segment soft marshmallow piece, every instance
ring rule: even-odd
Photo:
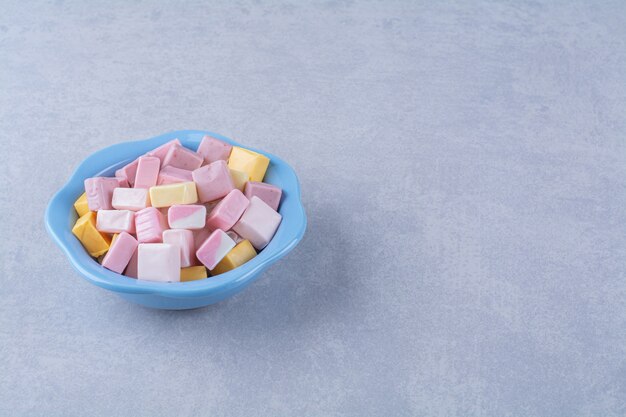
[[[163,161],[163,166],[172,166],[178,168],[192,171],[200,167],[203,162],[203,157],[195,152],[180,145],[175,145],[170,147]]]
[[[165,230],[162,235],[163,243],[174,245],[180,249],[180,266],[184,268],[193,265],[195,260],[195,249],[193,233],[191,230],[177,229]]]
[[[149,189],[151,205],[158,208],[171,206],[175,204],[192,204],[198,202],[198,197],[196,189],[196,184],[193,182],[187,182],[183,183],[180,183],[155,186]]]
[[[247,240],[242,240],[217,264],[215,268],[210,271],[212,276],[224,273],[232,270],[242,265],[255,257],[257,254],[251,243]]]
[[[114,238],[109,249],[102,262],[102,266],[117,273],[121,274],[129,263],[137,248],[138,244],[137,240],[132,236],[126,232],[122,232]]]
[[[246,184],[244,194],[249,200],[253,196],[257,196],[267,204],[273,209],[277,212],[279,206],[282,194],[282,190],[274,185],[260,182],[255,182],[251,181]]]
[[[250,150],[235,146],[234,146],[231,152],[228,162],[228,167],[233,170],[242,171],[247,173],[250,181],[262,181],[264,177],[270,161],[266,156]]]
[[[128,183],[130,187],[134,186],[135,177],[138,164],[138,158],[133,161],[122,168],[117,170],[115,173],[115,177],[119,179],[125,179]]]
[[[198,148],[197,153],[201,155],[204,160],[204,164],[209,164],[218,160],[222,160],[227,161],[229,157],[232,147],[230,144],[224,142],[212,137],[205,135],[202,140]]]
[[[134,184],[134,188],[149,188],[156,185],[158,177],[160,165],[160,161],[159,158],[152,156],[143,156],[138,159],[138,164]]]
[[[242,237],[249,240],[257,250],[263,249],[270,241],[274,235],[283,217],[258,197],[254,196],[250,200],[250,204],[238,222],[234,225],[233,230]]]
[[[138,245],[138,268],[137,275],[139,280],[143,280],[163,282],[180,282],[180,259],[179,248],[174,245],[159,243],[142,243]]]
[[[147,156],[153,156],[158,158],[162,164],[170,148],[177,145],[181,145],[181,142],[176,138],[146,153]]]
[[[249,200],[238,189],[234,189],[213,208],[206,219],[207,226],[212,230],[219,229],[227,231],[233,227],[235,223],[239,220],[249,204]]]
[[[205,226],[206,218],[206,208],[202,205],[174,205],[168,208],[168,223],[170,228],[175,229],[190,229],[192,230],[201,229]]]
[[[157,209],[153,207],[149,207],[135,213],[135,219],[136,233],[139,243],[155,243],[162,242],[162,232],[167,229],[166,221],[162,213]]]
[[[210,164],[197,169],[192,172],[192,177],[196,184],[200,202],[204,203],[219,199],[226,195],[235,188],[226,162],[222,160],[219,160]]]
[[[86,193],[83,193],[74,203],[74,207],[78,215],[78,217],[81,217],[88,212],[89,212],[89,207],[88,205]]]
[[[131,233],[135,233],[135,223],[134,219],[135,213],[129,210],[101,210],[97,212],[97,229],[102,232],[113,233],[119,233],[124,232]]]
[[[112,204],[111,206],[113,190],[119,186],[119,184],[116,178],[98,177],[85,179],[84,184],[89,211],[108,210],[112,209]]]
[[[148,194],[148,190],[144,188],[117,188],[113,190],[112,205],[114,209],[121,210],[125,210],[138,211],[144,209],[150,205]]]
[[[176,183],[187,182],[193,181],[191,171],[170,166],[165,166],[160,170],[157,182],[157,185],[163,185]]]
[[[196,252],[197,259],[210,270],[214,268],[236,244],[224,231],[218,229],[213,232],[198,249]]]
[[[96,212],[89,211],[78,219],[72,229],[72,233],[77,237],[83,246],[92,257],[98,257],[106,253],[109,248],[111,243],[111,239],[108,235],[97,230],[96,225]]]

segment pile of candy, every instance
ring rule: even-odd
[[[95,177],[84,180],[85,191],[74,204],[79,217],[72,230],[90,255],[97,258],[103,267],[118,273],[142,280],[166,282],[190,281],[208,278],[207,268],[212,276],[237,268],[257,255],[272,239],[282,219],[278,211],[282,190],[276,186],[262,182],[270,160],[265,156],[252,151],[231,145],[206,135],[195,152],[182,146],[179,140],[175,139],[149,152],[117,171],[114,177]]]

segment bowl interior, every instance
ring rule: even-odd
[[[68,182],[52,199],[46,212],[46,226],[51,234],[67,255],[75,269],[87,279],[97,285],[115,291],[130,293],[150,293],[171,296],[198,296],[216,292],[232,290],[234,286],[243,285],[291,250],[303,236],[306,226],[306,217],[300,199],[300,189],[297,177],[292,168],[278,157],[263,151],[241,145],[230,139],[218,134],[202,131],[176,131],[145,140],[120,143],[96,152],[84,160],[76,170]],[[74,201],[84,192],[84,179],[95,176],[114,176],[115,171],[152,149],[177,137],[185,147],[196,150],[205,133],[236,146],[240,146],[266,155],[271,161],[264,180],[281,188],[283,193],[279,211],[283,218],[274,238],[255,258],[240,267],[226,273],[203,280],[181,283],[163,283],[135,280],[105,269],[85,251],[80,242],[71,234],[71,229],[77,218],[73,205]]]

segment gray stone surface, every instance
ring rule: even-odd
[[[0,327],[0,410],[2,416],[80,415],[105,416],[209,415],[396,416],[558,416],[626,414],[626,144],[626,6],[624,2],[378,2],[328,1],[315,3],[242,1],[233,3],[117,2],[28,2],[0,1],[0,167],[1,246]],[[133,305],[80,279],[45,233],[42,216],[47,202],[83,157],[110,144],[185,128],[209,129],[282,156],[299,172],[310,222],[307,234],[297,249],[245,292],[221,304],[190,312],[153,311]]]

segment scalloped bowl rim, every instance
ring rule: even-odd
[[[240,144],[229,138],[213,132],[200,130],[180,130],[141,140],[121,142],[99,150],[86,157],[74,171],[67,182],[54,194],[47,207],[45,215],[45,225],[50,235],[63,251],[73,267],[83,278],[100,287],[116,292],[134,294],[147,294],[178,298],[199,297],[233,291],[248,284],[258,275],[293,249],[303,237],[307,223],[306,215],[302,204],[299,181],[292,167],[280,158],[270,153]],[[184,144],[190,140],[182,138],[191,135],[209,135],[229,143],[234,146],[239,146],[262,154],[270,158],[272,164],[282,168],[286,172],[280,177],[288,176],[289,187],[283,189],[297,200],[297,210],[288,216],[298,216],[296,226],[284,230],[278,240],[285,218],[271,243],[254,258],[238,268],[223,274],[198,281],[166,283],[139,280],[121,275],[103,268],[83,250],[81,252],[75,249],[81,245],[71,232],[71,226],[61,216],[65,210],[60,207],[70,201],[70,210],[73,210],[73,203],[80,194],[76,194],[70,190],[78,188],[77,183],[82,187],[84,179],[100,174],[112,167],[98,168],[98,161],[104,157],[123,150],[127,153],[129,149],[146,148],[149,144],[151,149],[176,137]],[[139,152],[129,160],[122,156],[118,162],[124,164],[145,153]]]

